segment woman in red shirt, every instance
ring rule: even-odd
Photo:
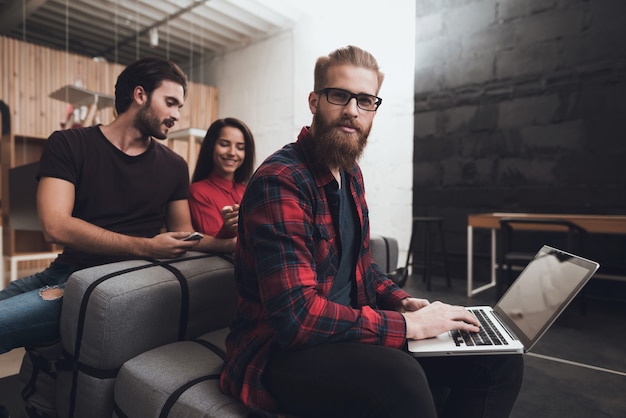
[[[233,252],[235,248],[239,205],[247,182],[251,176],[254,168],[255,145],[253,135],[244,122],[234,118],[226,118],[217,120],[211,124],[202,143],[189,192],[189,203],[193,225],[195,230],[218,239],[218,247],[225,252]]]

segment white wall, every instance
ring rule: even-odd
[[[395,237],[400,245],[400,265],[404,263],[410,235],[412,207],[413,105],[415,31],[415,5],[413,1],[382,2],[378,0],[350,0],[346,1],[306,0],[298,4],[305,11],[290,29],[236,51],[214,58],[204,66],[207,83],[219,87],[219,117],[233,116],[244,120],[254,133],[257,147],[257,164],[283,145],[294,141],[302,126],[310,124],[311,116],[306,99],[313,86],[313,70],[316,59],[339,47],[352,44],[368,50],[376,57],[386,77],[380,93],[383,103],[377,113],[366,150],[360,162],[364,174],[372,232]]]

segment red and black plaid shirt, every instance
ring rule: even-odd
[[[269,157],[256,172],[248,185],[241,204],[238,231],[238,244],[235,254],[235,276],[239,294],[237,312],[227,340],[227,360],[221,379],[221,390],[240,399],[249,407],[270,411],[276,407],[275,402],[264,386],[261,379],[265,365],[275,350],[299,348],[334,342],[355,342],[401,348],[406,344],[405,320],[395,309],[408,294],[400,289],[372,262],[369,244],[369,221],[361,171],[358,166],[347,174],[351,195],[354,200],[359,222],[357,233],[360,240],[359,255],[356,266],[355,303],[353,307],[330,302],[328,298],[340,260],[338,233],[334,226],[325,189],[328,184],[336,181],[328,168],[321,167],[311,160],[310,145],[312,139],[307,128],[303,128],[296,143],[289,144]]]

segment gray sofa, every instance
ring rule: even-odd
[[[95,267],[75,272],[67,283],[61,318],[61,341],[59,345],[27,351],[20,374],[27,388],[27,408],[50,417],[98,418],[203,417],[247,417],[250,411],[237,401],[220,393],[218,385],[227,328],[234,313],[236,298],[232,264],[222,256],[191,252],[181,259],[153,261],[134,260]],[[395,270],[397,263],[397,243],[394,239],[372,236],[373,257],[386,270]],[[61,349],[63,358],[50,367],[44,358],[57,358]]]

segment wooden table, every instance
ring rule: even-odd
[[[562,219],[575,223],[580,226],[590,233],[615,234],[626,234],[626,215],[596,215],[574,214],[506,213],[505,212],[494,213],[472,214],[468,215],[467,232],[468,230],[467,241],[468,246],[467,255],[467,296],[471,297],[496,285],[497,266],[496,257],[496,249],[497,245],[496,240],[497,231],[500,227],[499,221],[503,218],[525,218],[529,219],[538,218],[547,219],[545,218]],[[489,283],[475,289],[473,287],[473,228],[491,229],[491,279]],[[550,227],[533,226],[534,230],[550,229]]]

